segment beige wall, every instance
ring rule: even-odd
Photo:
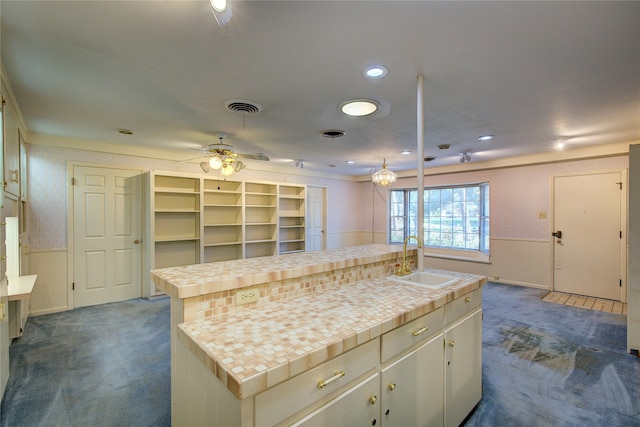
[[[628,155],[615,155],[581,160],[566,160],[539,164],[483,169],[468,172],[442,173],[429,176],[430,170],[425,171],[425,186],[486,182],[490,183],[491,254],[489,263],[448,258],[426,257],[425,267],[436,268],[485,275],[494,281],[548,289],[552,286],[551,208],[550,204],[551,178],[557,175],[609,170],[624,170],[628,168]],[[371,182],[360,183],[363,199],[362,223],[369,231],[363,231],[361,241],[370,241],[372,233],[378,242],[385,242],[387,230],[387,200],[389,188],[372,187]],[[407,177],[399,180],[390,188],[416,188],[416,177]],[[547,213],[546,218],[540,219],[540,213]]]

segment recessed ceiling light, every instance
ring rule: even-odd
[[[557,142],[555,145],[556,150],[560,151],[564,149],[565,145],[565,143],[563,142]]]
[[[369,115],[377,111],[379,107],[378,103],[372,100],[366,99],[353,99],[340,104],[340,110],[345,114],[356,117],[360,117]]]
[[[477,138],[477,139],[481,141],[487,141],[493,139],[494,136],[492,135],[483,135]]]
[[[432,156],[426,156],[428,157],[424,157],[424,162],[428,162],[432,161],[436,159],[436,157]]]
[[[387,67],[382,65],[373,65],[364,69],[363,72],[364,75],[369,78],[380,78],[385,76],[388,72],[389,71]]]
[[[408,155],[412,153],[412,151],[410,150],[405,150],[401,151],[401,154],[404,155]]]
[[[345,162],[348,164],[353,164],[356,162],[352,160],[349,160]]]
[[[452,146],[449,144],[441,144],[437,146],[438,149],[443,150],[449,149]]]
[[[121,129],[117,129],[118,133],[125,135],[132,135],[133,133],[133,131],[126,129],[119,128]]]

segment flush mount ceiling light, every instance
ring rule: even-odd
[[[225,0],[210,0],[212,11],[217,22],[220,27],[224,27],[231,19],[232,14],[231,9],[231,5]]]
[[[397,174],[386,168],[386,159],[383,160],[382,168],[378,171],[372,174],[372,180],[373,184],[383,186],[387,186],[390,184],[395,182],[397,178]]]
[[[355,164],[355,161],[351,160],[347,160],[346,162],[345,160],[345,163],[350,164]]]
[[[408,155],[412,153],[412,151],[410,150],[405,150],[401,151],[401,154],[404,155]]]
[[[389,71],[387,67],[383,65],[373,65],[368,67],[363,70],[363,75],[366,77],[375,79],[385,77]]]
[[[359,117],[366,116],[375,113],[380,107],[378,103],[372,100],[366,99],[352,99],[341,104],[339,108],[345,114],[350,116]]]
[[[476,138],[480,141],[486,141],[490,140],[494,138],[494,135],[483,135]]]
[[[127,129],[126,129],[121,128],[117,129],[117,132],[124,135],[131,135],[134,133],[131,130]]]

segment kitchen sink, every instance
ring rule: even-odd
[[[436,289],[451,285],[457,283],[460,279],[453,276],[443,274],[421,271],[416,271],[404,276],[397,276],[395,275],[387,277],[388,279],[399,282]]]

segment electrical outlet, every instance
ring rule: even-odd
[[[258,287],[252,287],[248,288],[236,289],[236,306],[245,305],[251,303],[258,302],[259,296],[259,291]]]

